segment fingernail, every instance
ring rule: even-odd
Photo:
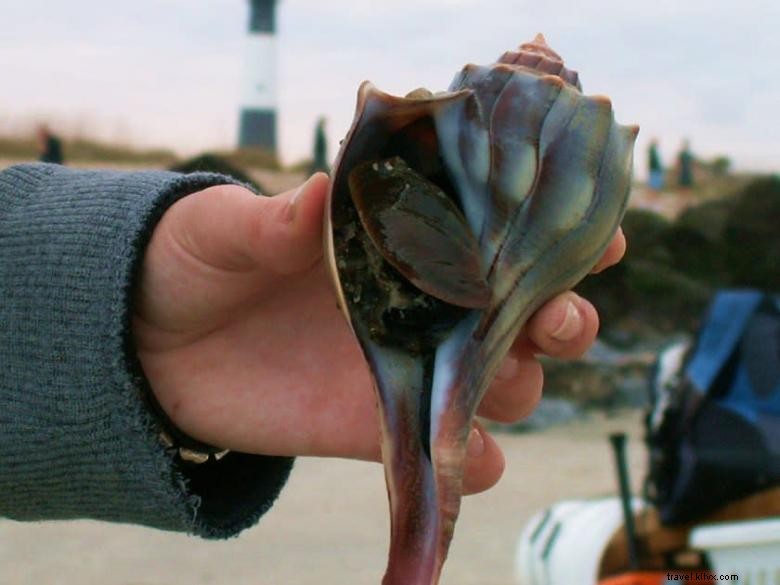
[[[551,333],[551,337],[560,341],[569,341],[575,338],[582,331],[583,321],[581,314],[575,305],[572,301],[568,300],[564,319],[555,331]]]
[[[467,443],[467,455],[474,458],[479,457],[485,452],[485,443],[482,434],[474,427],[470,432]]]
[[[297,204],[301,196],[307,188],[313,177],[312,175],[294,192],[292,196],[291,196],[284,214],[284,220],[288,223],[292,223],[295,218],[297,208]]]
[[[514,358],[509,357],[505,358],[496,376],[499,380],[510,380],[516,377],[520,369],[520,361]]]

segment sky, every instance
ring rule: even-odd
[[[278,106],[280,158],[288,164],[310,156],[316,119],[323,114],[328,119],[329,155],[333,158],[353,116],[357,87],[366,78],[385,91],[402,95],[419,85],[441,91],[465,62],[486,64],[542,31],[570,68],[579,70],[585,93],[610,95],[618,122],[641,125],[637,149],[638,167],[642,173],[648,140],[659,138],[663,160],[671,165],[682,140],[689,137],[694,153],[704,158],[727,154],[741,170],[780,170],[780,3],[776,0],[532,0],[280,0],[278,11]],[[162,146],[186,156],[207,149],[229,148],[236,144],[248,0],[135,0],[131,2],[24,0],[0,2],[0,135],[24,132],[40,119],[63,131],[141,146]]]

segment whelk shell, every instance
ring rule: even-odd
[[[356,116],[336,161],[326,215],[326,247],[340,304],[362,348],[374,377],[383,435],[382,449],[391,511],[391,543],[384,585],[431,585],[438,582],[460,507],[465,447],[475,411],[502,360],[526,320],[544,301],[576,284],[594,266],[619,226],[630,189],[633,146],[638,128],[616,124],[608,98],[582,95],[579,79],[540,36],[488,66],[465,65],[446,92],[435,94],[421,88],[404,97],[389,96],[365,81],[359,90]]]

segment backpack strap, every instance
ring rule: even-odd
[[[767,402],[766,406],[772,406],[776,413],[780,415],[780,309],[777,305],[777,300],[768,295],[758,308],[753,316],[741,341],[740,354],[753,389],[751,394],[758,400]]]
[[[762,292],[749,290],[731,290],[717,293],[713,302],[703,328],[700,333],[695,351],[686,369],[686,374],[694,390],[705,395],[736,348],[742,336],[745,326],[764,296]]]

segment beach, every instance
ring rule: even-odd
[[[0,519],[0,582],[4,585],[201,585],[379,585],[385,567],[388,539],[388,513],[382,468],[377,464],[342,460],[299,458],[289,482],[275,506],[253,527],[232,540],[215,542],[141,527],[89,521],[22,523]],[[512,585],[514,581],[514,552],[521,529],[534,513],[559,500],[596,497],[615,493],[614,466],[606,435],[617,430],[626,430],[630,437],[630,459],[634,485],[638,487],[643,476],[645,452],[641,442],[641,415],[636,411],[628,411],[612,418],[597,412],[580,421],[536,433],[520,434],[497,433],[496,438],[506,454],[507,468],[499,484],[487,492],[465,498],[441,585]]]

